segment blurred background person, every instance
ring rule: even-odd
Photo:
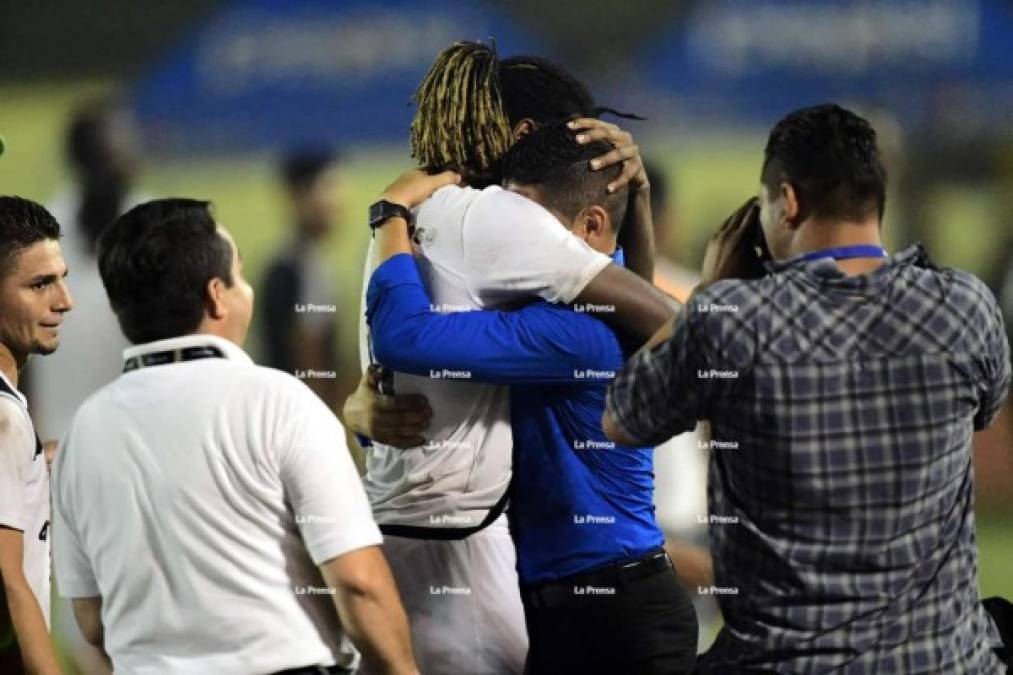
[[[280,178],[288,200],[289,216],[288,240],[267,264],[262,290],[258,295],[262,300],[263,364],[299,376],[332,410],[336,407],[341,372],[337,350],[337,322],[342,304],[324,249],[343,213],[338,152],[323,145],[292,151],[282,159],[279,168]]]
[[[657,161],[647,160],[644,165],[650,185],[651,211],[654,226],[656,258],[655,265],[654,284],[683,303],[685,303],[693,289],[700,281],[699,271],[683,265],[671,258],[672,252],[678,249],[679,229],[679,220],[673,202],[674,185],[672,176]]]
[[[34,361],[27,369],[28,386],[33,397],[33,410],[40,437],[45,442],[56,441],[65,433],[74,413],[87,396],[116,377],[122,367],[120,355],[126,344],[117,326],[99,277],[95,252],[95,242],[102,229],[116,217],[146,197],[133,189],[139,166],[140,145],[131,114],[116,99],[104,97],[85,101],[73,113],[65,130],[64,153],[72,181],[59,190],[47,206],[65,232],[62,243],[69,272],[69,282],[83,310],[68,317],[64,327],[64,348],[51,359]]]
[[[134,188],[139,169],[140,145],[134,122],[128,110],[116,98],[102,97],[83,101],[72,114],[64,134],[64,153],[71,179],[50,201],[48,208],[63,228],[62,246],[69,273],[68,282],[82,311],[68,314],[63,324],[63,347],[49,358],[32,361],[26,369],[27,386],[39,435],[50,451],[67,430],[74,414],[86,398],[116,377],[122,369],[122,351],[127,345],[109,305],[98,271],[95,244],[103,228],[119,215],[146,197]],[[99,652],[85,641],[73,619],[71,607],[65,600],[54,598],[53,628],[68,637],[70,656],[86,673],[99,675],[109,671]]]

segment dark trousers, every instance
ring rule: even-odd
[[[643,558],[522,590],[522,597],[530,643],[525,673],[529,675],[603,674],[618,675],[674,675],[694,672],[698,630],[697,619],[688,594],[680,584],[666,554],[657,552]]]
[[[992,597],[983,601],[984,608],[995,623],[1003,642],[1003,646],[995,650],[997,657],[1008,667],[1013,666],[1013,604],[1004,598]]]

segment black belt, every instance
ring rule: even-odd
[[[389,524],[380,524],[379,528],[382,534],[392,536],[415,539],[448,541],[453,540],[462,540],[488,527],[500,517],[504,511],[509,500],[509,490],[507,490],[477,526],[454,528],[447,528]]]
[[[574,599],[574,587],[619,588],[622,584],[651,576],[673,568],[670,558],[664,550],[655,550],[639,558],[617,562],[604,567],[522,589],[522,596],[526,604],[534,608],[558,606]]]
[[[275,673],[274,675],[344,675],[356,672],[338,665],[330,666],[318,666],[308,666],[297,668],[289,669]]]
[[[128,372],[145,367],[164,365],[177,362],[209,358],[225,358],[225,354],[219,348],[211,346],[197,346],[179,349],[167,350],[127,358],[124,364],[123,372]]]

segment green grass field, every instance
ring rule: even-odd
[[[234,158],[203,158],[195,160],[149,160],[138,186],[152,196],[181,196],[209,199],[216,204],[217,216],[233,233],[241,249],[249,276],[255,287],[266,260],[285,235],[285,211],[282,196],[275,183],[271,158],[260,154]],[[641,140],[641,146],[672,174],[678,206],[678,235],[666,253],[689,263],[694,258],[708,232],[754,190],[765,136],[762,130]],[[84,96],[108,89],[108,84],[96,83],[55,83],[0,87],[0,133],[7,138],[7,152],[0,160],[0,194],[15,194],[45,202],[68,180],[62,160],[62,129],[72,105]],[[367,206],[390,180],[411,164],[405,148],[352,148],[346,169],[347,207],[344,225],[331,240],[328,248],[349,320],[342,322],[340,339],[342,356],[356,362],[357,311],[361,284],[361,262],[368,235],[363,223]],[[930,228],[941,252],[940,262],[967,267],[981,273],[982,256],[997,240],[988,227],[992,196],[960,190],[937,195],[940,223],[952,218],[968,224],[964,229]],[[996,512],[979,514],[980,574],[983,595],[1013,596],[1013,513]],[[969,219],[969,211],[982,217]]]

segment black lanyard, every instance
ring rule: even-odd
[[[124,373],[146,367],[156,366],[208,358],[225,358],[224,352],[216,346],[196,346],[179,349],[168,350],[135,356],[126,359],[123,370]]]

